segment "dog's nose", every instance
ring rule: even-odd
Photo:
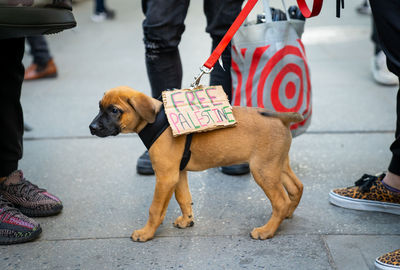
[[[99,125],[96,123],[91,123],[89,126],[90,131],[93,136],[98,129],[99,129]]]

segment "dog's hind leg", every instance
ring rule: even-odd
[[[175,189],[175,197],[179,204],[182,212],[182,215],[177,218],[173,224],[176,228],[183,228],[190,227],[194,225],[192,208],[192,199],[189,188],[188,184],[187,175],[187,171],[180,171],[179,181]]]
[[[156,230],[162,222],[166,212],[168,205],[176,186],[179,181],[179,172],[175,173],[168,172],[166,173],[160,174],[156,172],[156,179],[157,177],[153,200],[149,210],[149,216],[148,220],[146,224],[142,229],[134,231],[131,237],[133,241],[137,241],[142,242],[149,240],[153,238]]]
[[[301,199],[303,191],[303,185],[291,169],[289,161],[289,156],[285,161],[283,165],[283,168],[281,176],[282,182],[288,194],[291,201],[291,202],[287,218],[291,218]]]
[[[272,215],[268,222],[263,227],[254,228],[251,234],[251,238],[264,240],[265,239],[272,238],[282,221],[287,217],[291,202],[285,189],[281,181],[282,166],[279,160],[272,160],[266,164],[262,162],[250,162],[250,168],[256,182],[263,190],[271,202],[272,208]]]

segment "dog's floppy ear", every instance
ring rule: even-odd
[[[143,119],[149,123],[153,123],[155,121],[156,115],[158,111],[157,107],[154,101],[149,97],[144,94],[140,93],[140,94],[133,96],[128,99],[128,102],[134,109]]]

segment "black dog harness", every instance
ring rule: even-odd
[[[158,138],[169,126],[168,120],[165,111],[163,104],[160,111],[156,116],[155,122],[147,124],[138,134],[140,138],[148,150],[149,150],[152,145]],[[180,170],[183,170],[186,166],[190,159],[191,154],[190,147],[192,139],[192,134],[188,134],[186,137],[186,141],[184,150],[180,165]]]

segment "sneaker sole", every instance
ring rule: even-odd
[[[377,260],[375,260],[375,266],[377,269],[384,270],[391,270],[400,269],[400,267],[398,266],[391,265],[383,263]]]
[[[20,7],[0,7],[0,39],[9,38],[14,38],[28,36],[52,34],[60,32],[66,29],[72,28],[76,26],[76,21],[71,11],[66,9],[44,8]]]
[[[351,198],[339,195],[331,191],[330,190],[329,197],[329,201],[333,204],[345,208],[357,210],[382,212],[389,213],[397,215],[400,215],[400,204],[392,203],[380,202],[368,200],[364,200]]]
[[[47,210],[40,210],[21,207],[17,207],[23,214],[29,217],[44,217],[51,216],[59,214],[62,210],[63,209],[63,205],[57,205],[52,208]]]
[[[56,72],[52,74],[43,75],[45,76],[40,76],[33,78],[24,78],[24,81],[30,81],[43,79],[52,78],[56,78],[58,77],[58,73]]]
[[[18,244],[27,242],[31,241],[35,239],[40,235],[42,231],[41,227],[39,227],[36,231],[32,232],[32,234],[28,237],[14,238],[0,237],[0,245],[5,245]]]

